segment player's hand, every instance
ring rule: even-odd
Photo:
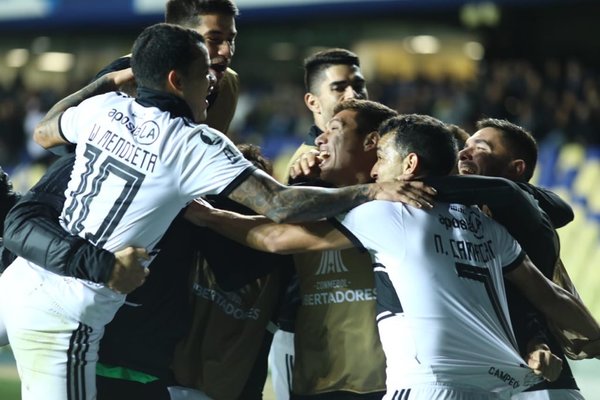
[[[319,164],[323,159],[320,155],[319,151],[315,149],[312,149],[302,154],[290,167],[289,176],[290,180],[296,179],[301,177],[308,178],[318,178],[320,174],[320,169]]]
[[[142,266],[140,261],[148,260],[149,257],[145,249],[141,248],[128,247],[115,253],[115,264],[109,280],[107,284],[108,287],[120,293],[127,294],[131,292],[144,283],[149,273],[149,269]]]
[[[380,200],[385,200],[399,202],[415,207],[425,209],[430,209],[433,207],[434,197],[438,192],[432,187],[428,186],[420,181],[406,180],[399,178],[394,182],[386,182],[373,184],[376,191],[373,199]]]
[[[536,375],[540,375],[548,381],[553,382],[558,378],[562,370],[562,360],[558,357],[551,353],[549,347],[545,344],[537,344],[534,350],[529,353],[526,358],[528,366],[533,370]]]
[[[116,88],[118,88],[122,86],[130,83],[135,82],[135,79],[131,68],[127,68],[125,69],[111,72],[105,75],[112,80]]]

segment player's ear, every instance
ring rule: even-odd
[[[379,141],[379,135],[378,131],[372,131],[366,135],[364,140],[363,143],[363,147],[364,151],[376,150],[378,141]]]
[[[176,95],[181,96],[183,92],[183,86],[181,77],[179,73],[175,70],[170,70],[167,76],[166,84],[166,88],[168,92]]]
[[[514,176],[515,179],[520,179],[524,175],[526,168],[526,164],[524,160],[520,159],[515,159],[510,162],[510,171]]]
[[[304,96],[304,101],[307,107],[311,112],[316,113],[321,113],[321,108],[320,103],[318,99],[315,95],[310,92],[306,92]]]
[[[403,159],[403,174],[408,175],[416,175],[419,171],[421,167],[420,159],[416,153],[410,153]]]

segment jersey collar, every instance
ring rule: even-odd
[[[193,115],[189,106],[183,99],[174,95],[153,89],[138,86],[136,102],[146,107],[156,107],[163,111],[169,112],[174,117],[185,117],[193,120]]]

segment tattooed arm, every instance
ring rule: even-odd
[[[315,187],[291,187],[282,185],[266,174],[260,171],[255,171],[229,193],[228,197],[277,222],[295,222],[316,220],[336,215],[371,200],[378,200],[399,201],[418,208],[431,208],[432,198],[435,193],[434,189],[428,187],[421,182],[404,181],[358,185],[335,189],[330,189]]]
[[[54,105],[36,127],[34,133],[34,140],[44,148],[48,148],[67,143],[66,139],[61,135],[59,127],[59,118],[62,113],[69,108],[76,106],[88,98],[111,91],[117,90],[122,85],[133,80],[133,74],[130,67],[127,69],[106,74],[78,91],[64,98]]]

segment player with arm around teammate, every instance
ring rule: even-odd
[[[165,22],[194,30],[204,37],[210,60],[210,67],[216,79],[214,88],[207,99],[210,105],[204,123],[226,134],[235,111],[239,93],[239,78],[237,73],[229,67],[235,52],[235,42],[237,35],[235,19],[240,13],[233,0],[168,0],[165,5]],[[122,70],[131,66],[131,56],[128,55],[115,60],[98,73],[97,78],[108,72]],[[135,94],[135,84],[120,88],[130,94]]]
[[[465,146],[459,153],[458,167],[461,174],[472,175],[500,176],[515,182],[519,190],[536,199],[542,210],[537,211],[541,217],[537,223],[531,223],[516,215],[514,207],[510,204],[503,204],[489,207],[493,218],[505,226],[523,247],[534,263],[547,278],[552,280],[559,269],[559,253],[560,243],[555,227],[560,227],[573,220],[573,212],[570,206],[553,193],[529,183],[535,169],[537,158],[537,144],[532,135],[521,127],[504,120],[489,118],[478,121],[476,133],[468,139]],[[517,341],[522,346],[548,348],[561,359],[563,368],[557,380],[538,385],[530,391],[518,395],[518,399],[578,399],[582,398],[562,348],[545,321],[541,320],[542,338],[528,336],[527,328],[530,318],[524,320],[513,322]],[[511,310],[511,316],[520,313],[512,311],[517,307],[522,307],[514,288],[507,284],[508,299]]]
[[[378,293],[378,326],[387,361],[387,399],[428,399],[432,398],[465,399],[505,398],[539,381],[517,352],[507,313],[502,274],[510,280],[548,317],[579,332],[591,340],[600,336],[600,328],[579,301],[546,279],[531,263],[514,240],[503,228],[474,208],[458,204],[439,203],[431,210],[421,210],[385,202],[374,202],[354,209],[340,219],[339,230],[325,222],[291,225],[265,224],[257,219],[244,219],[218,212],[209,214],[210,225],[219,229],[255,247],[282,252],[344,248],[354,244],[369,251],[373,259]],[[448,174],[456,161],[456,148],[443,124],[429,117],[410,115],[392,119],[379,129],[383,135],[378,145],[378,160],[371,174],[379,181],[391,180],[402,174],[415,178]]]
[[[204,125],[197,125],[205,116],[207,104],[206,99],[211,83],[208,58],[201,35],[166,23],[146,28],[134,44],[132,64],[138,87],[138,97],[134,99],[121,93],[113,92],[83,100],[93,95],[115,89],[128,76],[127,72],[98,80],[56,104],[38,126],[35,133],[36,140],[47,147],[71,141],[78,142],[74,171],[67,191],[68,197],[61,219],[66,229],[108,250],[117,250],[127,243],[152,250],[172,219],[187,202],[204,194],[221,193],[277,220],[317,218],[340,211],[377,197],[396,196],[397,185],[367,185],[339,190],[287,188],[253,169],[226,137]],[[92,398],[95,392],[94,377],[98,343],[105,325],[124,301],[124,295],[94,282],[58,276],[18,257],[0,278],[0,308],[21,374],[24,398]],[[52,342],[56,345],[31,350],[31,342]]]

